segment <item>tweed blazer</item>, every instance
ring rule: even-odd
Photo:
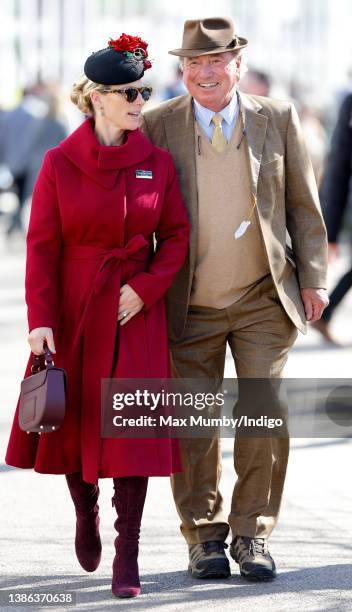
[[[317,188],[310,159],[303,138],[297,113],[292,103],[240,93],[240,100],[245,132],[244,143],[247,148],[252,193],[256,200],[256,211],[264,245],[275,287],[285,311],[299,330],[306,334],[307,328],[305,314],[299,288],[326,288],[327,264],[327,240],[325,227],[321,212]],[[153,143],[169,150],[174,159],[182,192],[188,211],[192,227],[188,259],[178,274],[166,297],[170,340],[175,341],[183,336],[196,260],[198,223],[198,206],[193,105],[191,96],[187,94],[162,103],[157,107],[146,111],[143,115],[141,128]],[[214,180],[216,180],[216,170],[214,166]],[[219,185],[219,197],[221,197],[221,185]]]

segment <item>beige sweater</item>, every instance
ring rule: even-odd
[[[218,153],[213,147],[199,125],[195,122],[198,199],[199,214],[198,225],[198,245],[196,266],[193,281],[190,304],[221,309],[229,306],[239,299],[259,280],[270,272],[257,218],[257,210],[251,217],[251,224],[240,238],[234,239],[234,233],[243,220],[247,220],[252,207],[248,163],[245,136],[237,149],[243,130],[241,116],[239,116],[230,141],[223,153]]]

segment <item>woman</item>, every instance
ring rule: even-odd
[[[106,48],[93,53],[86,61],[82,78],[73,88],[71,99],[89,118],[59,146],[47,152],[35,187],[27,243],[26,298],[28,307],[29,341],[33,354],[43,354],[44,341],[56,355],[55,364],[67,370],[68,384],[66,417],[60,429],[48,434],[25,433],[19,429],[17,407],[6,457],[7,464],[44,473],[65,474],[77,517],[75,547],[79,562],[86,571],[94,571],[99,565],[101,554],[98,507],[98,478],[113,477],[115,492],[112,501],[118,515],[115,525],[118,532],[113,570],[112,590],[115,596],[130,597],[140,593],[137,558],[140,525],[149,476],[167,476],[182,469],[177,443],[169,439],[117,439],[100,437],[100,387],[102,378],[164,378],[169,376],[168,347],[163,297],[183,263],[187,252],[189,226],[170,154],[151,144],[138,128],[141,109],[151,93],[150,88],[141,87],[141,79],[150,62],[147,58],[147,44],[139,38],[123,34]],[[154,233],[157,244],[156,252],[152,246]],[[25,374],[30,375],[30,361]]]

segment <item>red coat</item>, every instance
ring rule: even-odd
[[[54,364],[66,369],[68,377],[67,411],[64,423],[58,431],[46,434],[26,433],[19,430],[17,406],[6,456],[6,463],[20,468],[34,468],[37,472],[59,474],[82,470],[84,479],[95,483],[99,477],[139,475],[166,475],[182,469],[177,441],[162,439],[100,439],[100,394],[101,378],[114,377],[128,378],[169,377],[168,345],[163,297],[184,261],[188,249],[189,224],[180,193],[173,163],[169,153],[155,146],[138,130],[129,133],[127,143],[120,147],[100,146],[89,119],[57,147],[47,152],[34,190],[27,245],[26,292],[29,328],[53,327],[57,353]],[[145,307],[125,325],[120,327],[117,321],[120,285],[128,283],[144,301]],[[152,171],[152,178],[138,178],[137,170]],[[153,247],[154,231],[158,246],[155,254]],[[25,376],[30,374],[29,361]]]

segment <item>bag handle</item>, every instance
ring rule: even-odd
[[[44,355],[38,355],[32,354],[32,359],[31,374],[35,374],[45,369],[49,369],[54,367],[53,355],[45,341],[44,346]]]

